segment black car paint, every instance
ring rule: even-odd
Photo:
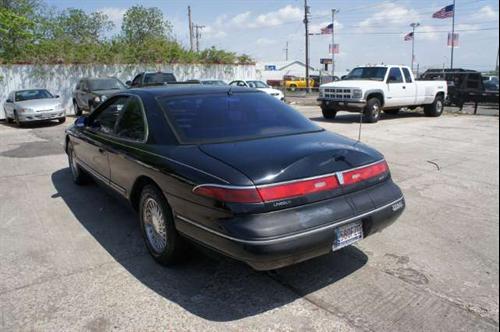
[[[358,218],[364,221],[365,235],[369,235],[393,222],[404,210],[404,199],[400,190],[393,182],[390,175],[365,182],[359,185],[287,200],[280,204],[275,202],[250,204],[224,203],[193,193],[193,188],[201,184],[211,184],[237,186],[250,186],[280,182],[338,172],[382,160],[383,156],[365,145],[325,131],[305,134],[235,142],[201,145],[179,144],[156,98],[167,96],[219,93],[231,89],[231,93],[259,93],[248,89],[233,87],[192,87],[173,89],[164,88],[132,89],[125,93],[139,97],[142,101],[147,120],[148,134],[145,142],[133,142],[102,133],[89,126],[73,126],[67,129],[66,144],[72,144],[79,164],[96,178],[115,190],[137,207],[141,184],[153,182],[162,190],[173,212],[177,229],[182,235],[210,248],[243,261],[260,270],[265,270],[280,267],[331,251],[334,229],[339,222]],[[294,240],[286,240],[302,232],[325,229]],[[403,206],[393,211],[395,203]],[[108,100],[98,107],[107,106]]]
[[[123,91],[114,89],[112,90],[92,90],[89,83],[93,78],[84,78],[86,79],[81,79],[75,88],[72,95],[73,103],[77,105],[81,110],[90,111],[94,110],[101,102],[101,101],[95,101],[96,97],[99,97],[102,101],[102,97],[108,98],[118,92]],[[81,88],[82,84],[85,84],[86,88]],[[127,86],[123,85],[123,90],[125,90]]]

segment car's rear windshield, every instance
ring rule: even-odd
[[[38,89],[36,90],[27,90],[17,91],[15,94],[15,101],[20,102],[30,100],[43,99],[47,99],[54,98],[54,96],[48,91],[44,89]]]
[[[105,90],[122,90],[126,88],[123,83],[121,83],[118,79],[110,78],[108,79],[101,79],[89,80],[89,84],[90,90],[94,91]]]
[[[144,84],[149,85],[162,84],[167,83],[171,83],[176,82],[176,79],[174,75],[170,73],[152,73],[150,74],[145,74]]]
[[[255,139],[320,131],[321,127],[317,126],[308,119],[284,103],[264,93],[253,93],[215,94],[169,97],[162,97],[158,99],[181,143],[186,144],[194,144],[228,142],[250,139]]]

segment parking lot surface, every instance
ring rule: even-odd
[[[146,251],[135,214],[129,206],[95,184],[79,187],[73,184],[62,144],[66,125],[42,124],[20,129],[0,122],[0,331],[35,330],[53,331],[76,330],[104,331],[213,330],[240,331],[244,330],[405,331],[416,330],[439,331],[497,331],[499,327],[499,119],[491,116],[447,115],[440,118],[426,118],[421,113],[409,112],[396,116],[385,116],[377,125],[363,125],[361,140],[385,154],[397,183],[401,186],[406,196],[408,207],[402,218],[390,228],[353,246],[332,254],[270,273],[257,272],[243,264],[213,254],[194,251],[189,262],[173,268],[165,268],[156,264]],[[322,120],[318,107],[300,106],[299,110],[325,128],[352,138],[358,138],[359,115],[341,113],[335,121]]]

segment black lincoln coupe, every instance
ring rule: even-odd
[[[406,207],[402,191],[393,183],[388,165],[381,154],[363,144],[324,130],[282,102],[262,92],[239,87],[191,87],[163,88],[133,89],[118,93],[104,102],[88,116],[79,118],[67,131],[65,147],[74,181],[80,185],[90,176],[105,184],[130,201],[138,213],[147,248],[159,263],[167,265],[177,261],[183,256],[187,239],[244,262],[258,270],[269,270],[292,264],[340,249],[381,230],[396,220]]]

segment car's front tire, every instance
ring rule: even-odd
[[[185,256],[185,249],[186,245],[185,241],[178,233],[175,227],[172,211],[167,202],[162,192],[155,186],[150,184],[144,187],[141,194],[139,209],[141,227],[144,239],[149,252],[157,262],[165,266],[168,266],[178,262]]]
[[[425,115],[428,117],[439,117],[443,114],[444,110],[444,99],[441,95],[437,95],[433,103],[429,105],[425,105],[424,110]]]
[[[19,126],[19,128],[23,127],[23,122],[21,122],[18,115],[16,111],[14,111],[14,121],[18,128]]]
[[[66,117],[61,117],[63,118],[59,118],[58,121],[61,125],[62,124],[66,122]]]
[[[324,106],[321,107],[323,117],[328,120],[334,120],[338,112],[336,109],[330,107]]]
[[[73,103],[74,111],[76,116],[81,116],[83,113],[82,109],[79,107],[77,102],[75,100]]]
[[[72,176],[73,182],[78,185],[82,185],[88,182],[88,178],[87,174],[84,173],[76,161],[74,149],[72,144],[68,142],[67,153],[68,157],[68,161]]]
[[[364,114],[365,116],[366,122],[371,123],[377,123],[379,120],[381,115],[382,109],[381,103],[379,99],[377,98],[372,98],[368,100],[365,110]]]

